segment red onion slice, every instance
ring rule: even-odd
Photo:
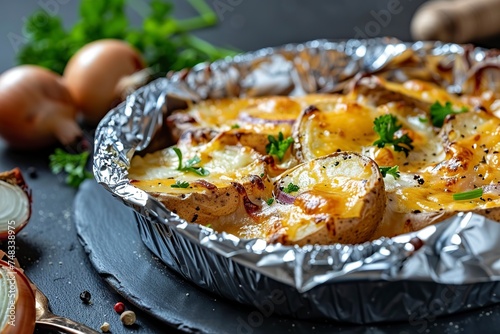
[[[291,195],[279,189],[279,187],[276,187],[274,192],[275,194],[276,201],[282,204],[293,204],[296,198],[296,196]]]

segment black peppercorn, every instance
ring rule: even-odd
[[[37,171],[35,167],[29,167],[27,170],[28,176],[33,179],[35,179],[39,176],[38,175]]]
[[[86,291],[81,292],[80,295],[80,299],[81,299],[83,303],[88,304],[89,304],[91,299],[91,295],[90,292],[85,290]]]

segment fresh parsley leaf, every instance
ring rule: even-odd
[[[192,158],[186,161],[185,165],[183,167],[183,156],[181,151],[178,147],[174,147],[172,148],[176,154],[178,158],[178,165],[177,170],[187,172],[192,172],[201,176],[207,176],[211,173],[206,169],[202,167],[196,166],[194,166],[201,162],[201,158],[197,156],[195,156]]]
[[[456,200],[468,200],[478,198],[482,196],[483,194],[483,188],[476,188],[476,189],[469,191],[458,193],[453,194],[453,199]]]
[[[413,140],[406,134],[399,137],[395,135],[398,130],[403,126],[397,123],[397,117],[391,114],[388,114],[378,117],[374,120],[374,131],[381,137],[372,144],[376,145],[381,148],[387,145],[393,145],[394,150],[398,152],[403,151],[407,157],[409,152],[414,148],[412,144]]]
[[[283,189],[284,192],[289,194],[290,193],[298,191],[300,188],[299,186],[292,183],[289,183],[286,188]]]
[[[431,105],[430,110],[430,115],[432,123],[435,127],[442,127],[445,119],[447,115],[453,114],[457,114],[461,113],[468,112],[468,108],[463,107],[459,110],[454,110],[451,102],[447,101],[444,106],[437,101]]]
[[[57,148],[54,153],[49,156],[50,161],[49,166],[53,174],[57,174],[64,172],[67,174],[65,182],[69,185],[73,187],[78,188],[83,181],[88,178],[92,178],[93,176],[89,171],[85,170],[86,163],[89,157],[89,153],[88,151],[78,154],[70,154],[59,148]]]
[[[176,182],[170,186],[173,188],[188,188],[189,186],[189,182],[176,180]]]
[[[33,64],[45,67],[62,74],[67,63],[73,54],[83,46],[95,40],[110,38],[125,40],[135,47],[141,52],[149,66],[159,73],[166,73],[171,70],[179,70],[204,61],[211,61],[228,56],[235,55],[235,51],[217,47],[190,34],[191,31],[197,30],[217,25],[217,16],[213,9],[203,0],[187,0],[199,15],[194,17],[180,20],[173,17],[173,5],[163,0],[154,0],[148,1],[150,10],[140,14],[144,17],[141,27],[137,28],[130,24],[126,12],[127,6],[133,6],[136,1],[118,0],[110,0],[97,2],[93,0],[80,0],[79,21],[69,29],[65,28],[60,18],[54,15],[48,15],[42,9],[27,18],[25,25],[26,36],[26,42],[19,51],[17,59],[19,64]]]
[[[267,205],[271,205],[274,201],[274,198],[268,198],[270,199],[266,200]]]
[[[240,128],[239,124],[233,124],[231,127],[231,129],[239,129]]]
[[[277,140],[274,136],[270,135],[269,134],[268,139],[269,143],[266,146],[266,152],[271,155],[277,156],[280,161],[282,160],[286,152],[293,142],[294,141],[292,137],[289,137],[285,139],[283,133],[279,132]]]
[[[379,167],[381,173],[384,178],[388,175],[388,174],[393,176],[395,178],[393,179],[398,179],[400,177],[399,166],[397,165],[390,167]]]

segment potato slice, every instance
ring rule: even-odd
[[[281,132],[286,136],[291,136],[292,126],[302,110],[311,104],[326,99],[331,99],[331,95],[313,94],[299,97],[276,96],[253,98],[229,99],[217,99],[204,101],[191,105],[188,109],[176,111],[167,118],[167,125],[170,129],[171,134],[176,142],[186,130],[198,127],[209,128],[218,131],[225,131],[235,128],[239,128],[254,132],[255,134],[276,135]]]
[[[211,224],[214,229],[222,229],[223,224],[236,222],[256,212],[264,201],[272,196],[272,184],[266,173],[267,162],[262,156],[249,147],[224,145],[217,141],[213,141],[208,144],[195,147],[179,147],[183,155],[183,168],[188,164],[188,160],[198,156],[199,162],[194,165],[195,169],[201,167],[210,174],[201,176],[191,169],[185,170],[179,170],[179,160],[172,147],[143,157],[136,156],[132,159],[129,171],[129,178],[134,186],[144,190],[159,200],[170,210],[189,222],[198,223],[204,225]]]
[[[360,79],[356,82],[350,95],[356,96],[360,99],[378,106],[385,104],[399,101],[410,107],[419,109],[427,112],[432,104],[437,101],[443,103],[450,101],[456,106],[463,106],[463,103],[455,96],[449,93],[444,89],[432,83],[419,80],[409,80],[402,84],[388,81],[378,76],[368,76]]]
[[[392,236],[410,231],[414,231],[439,222],[459,212],[474,212],[485,216],[496,221],[500,221],[500,134],[500,119],[486,112],[480,111],[472,111],[447,117],[441,132],[446,156],[438,162],[427,166],[416,173],[406,173],[402,172],[400,178],[396,180],[386,177],[385,183],[387,195],[389,199],[387,212],[374,237],[385,236]],[[482,194],[466,200],[457,200],[453,199],[453,194],[468,192],[482,187]]]
[[[427,118],[427,114],[416,113],[397,104],[389,104],[380,106],[376,108],[350,99],[345,99],[329,102],[322,102],[307,109],[303,112],[295,126],[294,133],[295,144],[294,153],[301,162],[306,161],[339,151],[351,151],[367,156],[376,161],[379,166],[390,166],[399,165],[400,171],[416,171],[421,168],[444,159],[444,155],[442,142],[434,129],[426,119],[423,123],[422,118]],[[402,125],[402,130],[412,138],[414,147],[407,156],[402,152],[395,152],[391,145],[386,145],[382,149],[372,144],[380,137],[373,129],[375,119],[386,114],[397,115],[398,123]]]
[[[336,152],[345,151],[353,151],[361,153],[364,147],[370,147],[377,138],[377,134],[373,131],[373,121],[377,115],[376,111],[366,106],[346,98],[342,99],[335,98],[330,101],[323,101],[310,106],[302,112],[295,126],[293,135],[295,140],[294,151],[299,161],[304,162]]]
[[[366,157],[350,152],[340,152],[306,162],[290,170],[276,182],[275,191],[278,203],[273,204],[275,213],[268,215],[273,216],[268,234],[268,240],[285,244],[307,244],[356,243],[364,242],[372,236],[383,216],[386,200],[384,181],[378,167],[374,161]],[[278,202],[292,202],[292,204],[283,204]]]

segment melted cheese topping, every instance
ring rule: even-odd
[[[473,106],[463,103],[472,99],[453,96],[433,84],[417,80],[399,84],[379,79],[384,89],[422,102],[416,107],[406,101],[393,101],[379,105],[373,102],[374,96],[360,96],[355,92],[347,96],[325,95],[310,95],[302,97],[278,97],[212,100],[199,103],[182,112],[194,118],[197,126],[211,127],[219,131],[226,131],[236,124],[242,129],[256,133],[276,135],[281,131],[286,137],[293,134],[295,142],[294,152],[301,154],[302,161],[310,161],[337,151],[353,151],[372,158],[379,166],[399,166],[400,176],[397,180],[391,174],[384,178],[388,202],[383,221],[373,237],[392,236],[405,231],[405,214],[432,213],[436,218],[446,212],[467,211],[500,207],[500,191],[495,190],[500,181],[500,119],[490,113],[473,111],[448,117],[442,129],[433,128],[428,110],[423,110],[422,105],[451,101],[455,108],[465,106],[471,110]],[[289,206],[280,204],[264,205],[251,217],[241,217],[239,224],[228,226],[226,230],[244,238],[266,237],[266,232],[278,222],[289,229],[291,235],[308,233],[321,227],[310,220],[310,214],[337,214],[347,218],[359,216],[360,202],[364,195],[362,182],[369,171],[359,170],[343,178],[325,173],[324,169],[312,165],[305,173],[295,175],[286,181],[301,185],[301,191],[294,204],[299,210],[290,210]],[[267,169],[258,162],[262,155],[247,147],[220,145],[216,140],[197,148],[182,148],[186,160],[196,155],[202,159],[200,165],[209,170],[211,175],[202,178],[218,186],[222,186],[251,174],[258,175]],[[191,182],[202,177],[195,174],[177,170],[178,159],[170,148],[147,156],[133,158],[129,174],[137,186],[147,191],[166,192],[183,192],[204,191],[200,188],[176,189],[170,187],[178,180]],[[385,114],[395,115],[402,126],[401,131],[411,137],[414,148],[406,157],[405,152],[395,152],[391,145],[381,148],[372,145],[379,138],[373,127],[374,119]],[[482,197],[464,201],[453,200],[453,194],[472,190],[481,186],[485,192]],[[298,162],[287,152],[287,157],[279,167],[293,168]],[[490,95],[488,105],[493,101]],[[474,98],[477,105],[480,98]]]
[[[201,162],[195,166],[205,168],[210,174],[206,176],[201,176],[191,171],[178,170],[179,160],[172,148],[166,149],[145,155],[144,157],[134,156],[129,169],[129,178],[135,186],[146,191],[170,193],[184,193],[196,191],[203,192],[207,188],[191,183],[197,180],[202,179],[219,187],[227,186],[231,181],[238,181],[249,175],[261,175],[264,171],[263,165],[257,159],[261,156],[256,152],[248,147],[228,146],[220,147],[212,143],[198,148],[180,148],[183,155],[183,161],[184,167],[187,160],[196,156],[200,157]],[[171,187],[178,181],[189,182],[190,186],[186,188],[177,188]]]

